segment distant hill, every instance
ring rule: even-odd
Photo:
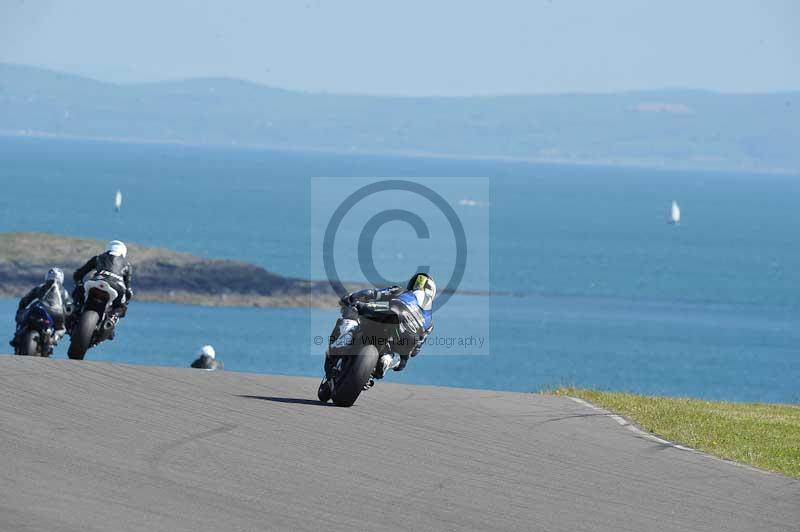
[[[486,97],[381,97],[361,95],[293,92],[230,79],[196,79],[172,82],[117,85],[25,66],[0,64],[0,133],[11,135],[35,135],[286,148],[311,148],[331,150],[531,159],[535,160],[800,172],[800,92],[769,94],[724,94],[686,90],[643,91],[605,94],[518,95]]]

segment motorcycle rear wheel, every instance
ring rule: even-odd
[[[357,354],[343,355],[343,367],[334,380],[334,386],[331,399],[335,405],[345,407],[352,406],[369,380],[377,364],[379,356],[377,348],[373,345],[363,345]]]
[[[68,352],[68,358],[73,359],[82,360],[91,343],[94,334],[100,319],[99,314],[92,310],[86,310],[80,317],[73,331]]]

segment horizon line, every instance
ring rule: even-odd
[[[443,93],[439,92],[419,93],[378,93],[368,92],[294,88],[267,84],[259,81],[222,75],[208,75],[189,77],[166,78],[158,80],[121,82],[108,80],[50,67],[4,61],[0,61],[0,67],[8,67],[26,69],[64,76],[105,85],[125,88],[208,81],[233,82],[252,85],[262,89],[320,96],[344,96],[391,99],[482,99],[563,96],[606,96],[649,93],[680,92],[700,93],[727,96],[795,95],[800,93],[800,88],[785,90],[763,91],[724,91],[706,88],[671,87],[614,89],[604,90],[576,90],[533,92],[457,92]]]

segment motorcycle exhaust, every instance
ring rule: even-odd
[[[111,317],[104,320],[101,328],[100,335],[101,341],[106,340],[113,340],[114,336],[114,331],[117,321],[117,317]]]

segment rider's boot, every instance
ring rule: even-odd
[[[400,356],[398,360],[392,354],[383,354],[380,358],[372,375],[364,387],[364,390],[368,390],[375,385],[375,379],[382,379],[390,368],[400,372],[405,366],[408,357]]]
[[[380,358],[373,376],[378,379],[382,379],[387,371],[392,367],[393,363],[393,356],[389,354],[383,354]]]

